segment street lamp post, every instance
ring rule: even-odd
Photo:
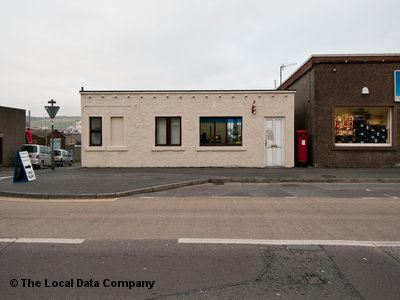
[[[294,63],[290,64],[282,64],[280,67],[280,87],[282,84],[282,77],[283,69],[287,67],[296,65],[298,63]]]

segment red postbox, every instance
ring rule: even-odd
[[[306,166],[307,164],[307,149],[308,141],[307,143],[308,131],[306,130],[298,130],[296,131],[297,135],[297,160],[298,166]]]

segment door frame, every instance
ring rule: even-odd
[[[285,167],[285,122],[285,117],[283,116],[265,116],[264,119],[264,126],[263,130],[264,134],[264,167]],[[277,119],[282,120],[281,139],[281,162],[283,162],[279,165],[268,165],[267,153],[266,148],[267,141],[266,123],[268,119],[273,121]]]

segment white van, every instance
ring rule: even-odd
[[[67,164],[70,166],[72,166],[72,159],[70,154],[66,150],[62,149],[57,149],[55,150],[54,151],[54,159],[55,165],[62,166],[66,166]]]
[[[21,147],[20,151],[27,151],[29,155],[31,163],[33,167],[42,168],[45,166],[51,166],[51,151],[49,147],[41,145],[31,144],[23,144]]]

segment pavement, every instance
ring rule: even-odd
[[[35,170],[36,180],[31,182],[19,183],[13,183],[13,168],[0,168],[0,196],[35,198],[112,198],[154,192],[207,183],[242,182],[264,183],[275,182],[322,182],[345,183],[400,183],[400,168],[82,168],[79,164],[71,167],[58,167],[54,170],[49,169]]]

